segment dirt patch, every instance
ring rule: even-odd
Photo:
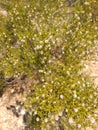
[[[85,66],[84,72],[87,74],[89,74],[90,78],[93,79],[94,79],[95,84],[98,85],[98,54],[97,53],[93,56],[92,60],[86,63]]]
[[[8,85],[6,90],[3,95],[0,99],[0,130],[25,130],[26,126],[26,125],[24,121],[24,116],[26,113],[26,112],[21,101],[22,101],[23,97],[22,95],[26,92],[31,85],[32,84],[32,80],[28,79],[22,80],[18,79],[14,79],[16,80],[11,81]]]

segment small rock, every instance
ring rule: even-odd
[[[13,94],[15,92],[14,89],[11,89],[11,93]]]
[[[21,115],[25,115],[25,113],[26,113],[24,109],[21,110]]]

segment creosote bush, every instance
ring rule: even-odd
[[[73,7],[67,7],[65,0],[59,0],[55,1],[51,0],[47,2],[47,0],[30,0],[28,1],[16,1],[12,9],[8,9],[8,18],[6,22],[5,29],[0,35],[0,44],[1,58],[0,56],[1,64],[1,68],[5,70],[6,77],[13,74],[16,76],[22,73],[26,73],[30,76],[34,75],[33,76],[36,81],[36,83],[27,94],[26,100],[24,102],[25,106],[29,113],[29,117],[28,117],[30,128],[32,130],[38,129],[45,130],[51,129],[56,130],[59,126],[59,129],[69,129],[67,130],[76,129],[80,129],[85,128],[89,126],[93,127],[93,124],[96,122],[97,118],[94,113],[98,106],[98,91],[96,87],[92,82],[87,75],[85,76],[82,72],[83,65],[84,61],[89,59],[90,55],[94,53],[97,42],[98,33],[98,29],[96,25],[96,17],[93,12],[93,6],[96,5],[96,0],[89,0],[76,2]]]

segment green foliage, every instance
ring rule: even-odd
[[[81,74],[79,75],[75,72],[71,70],[71,73],[65,70],[67,69],[60,66],[58,66],[60,67],[54,69],[57,72],[53,73],[53,69],[52,71],[53,74],[45,76],[46,79],[45,80],[42,84],[37,86],[33,86],[31,93],[29,93],[28,98],[25,104],[28,109],[29,107],[29,111],[33,113],[32,115],[31,122],[31,129],[33,130],[37,125],[40,129],[41,127],[45,127],[48,129],[47,127],[49,123],[52,125],[57,122],[62,118],[65,120],[63,125],[65,124],[65,128],[69,129],[68,130],[72,127],[74,129],[78,129],[78,126],[82,126],[80,127],[83,128],[89,125],[92,125],[92,122],[90,122],[89,117],[90,116],[94,117],[94,113],[93,113],[97,106],[98,93],[96,88],[94,88],[94,84],[91,84],[87,78]],[[67,125],[65,122],[66,120],[68,123]],[[54,130],[56,127],[55,125],[55,127]],[[65,112],[65,116],[64,114]]]
[[[1,14],[0,15],[0,33],[1,33],[5,30],[6,18],[6,17]]]
[[[69,130],[72,129],[81,129],[93,124],[96,119],[94,112],[98,106],[98,90],[92,82],[89,82],[89,78],[82,73],[83,63],[84,61],[89,59],[90,55],[94,53],[96,44],[97,44],[98,30],[95,20],[96,15],[93,15],[93,10],[92,6],[97,1],[91,0],[76,2],[73,7],[66,7],[66,3],[65,0],[56,0],[58,1],[51,0],[47,2],[47,0],[30,0],[28,1],[17,1],[8,10],[8,16],[7,21],[5,27],[6,28],[0,36],[0,44],[1,58],[0,56],[1,64],[1,69],[4,69],[6,76],[13,75],[18,75],[21,73],[27,73],[30,77],[32,74],[35,80],[36,80],[36,84],[32,88],[28,94],[25,102],[25,106],[30,114],[29,120],[31,129],[33,130],[35,127],[41,129],[45,128],[47,129],[57,129],[57,127],[63,127]],[[48,128],[50,124],[52,128]]]
[[[0,97],[1,97],[5,89],[6,85],[4,73],[3,71],[0,71]]]

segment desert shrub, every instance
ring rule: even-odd
[[[4,68],[5,68],[6,75],[10,75],[12,73],[18,73],[24,70],[28,72],[29,69],[32,74],[32,71],[40,69],[45,66],[46,66],[48,60],[55,59],[62,60],[62,62],[66,62],[65,64],[75,63],[74,62],[80,63],[80,61],[89,56],[91,50],[93,54],[93,46],[95,45],[96,41],[97,33],[96,35],[97,29],[94,25],[94,21],[92,24],[92,17],[90,12],[91,8],[87,5],[86,4],[83,10],[82,5],[72,9],[72,15],[74,12],[74,16],[67,13],[69,9],[67,9],[65,5],[65,1],[62,1],[54,2],[51,0],[48,4],[47,1],[38,1],[40,2],[32,1],[28,1],[28,4],[22,1],[17,3],[17,0],[15,5],[9,13],[8,20],[6,27],[7,29],[1,35],[1,47],[1,51],[3,51],[5,55],[3,55]],[[84,18],[88,18],[85,22]],[[74,20],[72,22],[70,18]],[[82,18],[83,14],[85,17]],[[74,64],[77,65],[76,63]]]
[[[91,82],[89,80],[88,76],[84,76],[82,72],[83,65],[84,61],[89,59],[90,55],[94,53],[97,42],[97,28],[96,23],[94,19],[95,15],[93,17],[93,10],[92,5],[96,4],[96,0],[89,0],[76,3],[73,7],[66,7],[66,3],[65,0],[59,0],[55,1],[51,0],[48,3],[47,0],[33,0],[26,1],[16,2],[12,9],[9,9],[8,14],[8,19],[6,25],[6,29],[0,36],[0,48],[2,56],[0,59],[1,61],[1,66],[5,71],[6,76],[13,75],[18,75],[22,73],[27,73],[30,77],[32,74],[35,80],[36,80],[36,84],[32,88],[28,94],[24,104],[30,115],[28,119],[29,121],[30,127],[32,130],[36,128],[41,129],[56,129],[62,127],[68,129],[81,129],[94,124],[96,119],[96,115],[94,115],[94,112],[97,108],[98,91],[95,85]],[[50,124],[52,128],[48,128]]]
[[[98,107],[97,105],[97,101],[98,93],[94,87],[94,84],[91,84],[85,76],[81,75],[72,74],[71,76],[66,74],[66,71],[63,70],[66,76],[62,77],[61,72],[56,73],[56,75],[52,77],[50,82],[45,81],[43,84],[33,87],[32,92],[28,97],[25,104],[28,109],[29,107],[30,117],[28,118],[31,124],[29,124],[31,129],[39,128],[39,129],[43,128],[48,130],[49,129],[55,129],[57,130],[57,127],[65,128],[69,130],[70,129],[80,129],[84,128],[88,126],[92,126],[96,121],[96,116],[94,116],[94,110]],[[61,70],[56,70],[59,71]],[[48,127],[51,126],[50,128]]]

